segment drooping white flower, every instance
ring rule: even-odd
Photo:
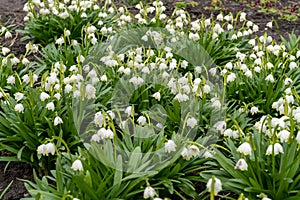
[[[265,79],[265,80],[270,82],[273,83],[275,82],[275,80],[272,74],[269,74]]]
[[[213,154],[211,152],[207,151],[205,151],[205,153],[203,155],[204,158],[214,158]]]
[[[12,37],[12,33],[11,35],[10,31],[7,31],[5,34],[5,39],[13,38]]]
[[[227,77],[227,82],[233,82],[236,78],[236,77],[235,73],[230,73]]]
[[[2,52],[3,56],[7,56],[5,55],[10,52],[10,49],[6,47],[2,47]]]
[[[248,170],[248,166],[247,162],[243,159],[239,159],[235,166],[235,169],[238,169],[242,171]]]
[[[157,194],[155,190],[155,189],[150,186],[147,186],[144,191],[143,198],[144,196],[144,199],[152,198],[156,196]]]
[[[144,116],[140,116],[137,120],[138,123],[142,125],[145,125],[147,121],[147,120]]]
[[[295,62],[291,62],[289,65],[289,67],[291,70],[297,68],[298,67],[296,63]]]
[[[61,37],[57,39],[55,43],[61,46],[63,43],[64,45],[64,41],[65,42],[63,37]]]
[[[91,141],[100,142],[101,138],[99,134],[93,134],[91,138]]]
[[[83,171],[83,166],[81,160],[78,159],[74,161],[71,167],[74,171]]]
[[[104,121],[104,117],[102,113],[101,112],[97,112],[97,114],[96,112],[94,118],[94,122],[97,126],[101,127],[103,125]]]
[[[54,111],[55,107],[54,103],[53,102],[49,102],[46,106],[47,109],[53,111]]]
[[[17,102],[21,100],[22,98],[23,100],[24,94],[22,93],[18,92],[14,94],[15,99]]]
[[[250,111],[253,116],[255,114],[258,113],[259,110],[258,107],[254,106],[252,107],[251,107]]]
[[[281,144],[277,143],[275,143],[274,146],[274,155],[276,155],[280,153],[283,153],[283,148]],[[270,145],[269,145],[266,151],[266,155],[272,155],[273,149],[273,144],[272,144]]]
[[[222,185],[221,180],[215,177],[211,178],[210,178],[207,183],[207,186],[208,192],[212,192],[212,188],[215,190],[213,191],[216,196],[222,189]],[[212,186],[213,184],[214,181],[214,186]]]
[[[43,91],[40,95],[40,99],[41,101],[45,101],[46,99],[50,98],[49,94],[48,94],[44,92]]]
[[[184,147],[184,148],[181,153],[181,155],[184,159],[189,160],[190,160],[191,156],[192,157],[191,153],[188,148]]]
[[[226,127],[226,122],[224,121],[220,121],[216,122],[216,123],[213,127],[215,128],[222,133],[225,131]]]
[[[177,147],[174,141],[172,140],[168,140],[165,144],[165,152],[169,153],[173,151],[176,151],[176,147]]]
[[[15,84],[15,77],[12,75],[10,75],[7,79],[7,83],[10,84]]]
[[[197,124],[197,120],[193,117],[189,118],[188,117],[186,124],[188,126],[192,128],[194,128]]]
[[[299,145],[300,141],[300,131],[298,131],[298,132],[295,139],[296,139],[296,140]]]
[[[45,146],[43,155],[44,155],[48,156],[49,154],[54,155],[55,153],[55,145],[54,144],[50,142],[51,143],[47,143]]]
[[[242,22],[246,20],[246,13],[245,12],[241,12],[240,17],[240,22]]]
[[[160,92],[157,92],[152,95],[157,101],[160,101],[161,97],[161,96]]]
[[[188,148],[191,153],[192,158],[193,157],[196,157],[199,153],[200,152],[199,148],[195,145],[190,145]]]
[[[290,132],[286,130],[282,130],[278,133],[278,137],[279,137],[281,142],[287,142],[290,136]]]
[[[46,145],[44,144],[42,144],[38,146],[37,151],[38,154],[43,154],[43,156],[46,149]]]
[[[68,84],[65,86],[65,93],[68,93],[66,94],[70,93],[73,89],[72,85]]]
[[[272,29],[273,23],[272,25],[272,21],[271,21],[267,23],[266,26],[267,27],[271,29]]]
[[[55,93],[54,96],[57,100],[60,100],[61,96],[61,94],[59,93]]]
[[[141,77],[133,77],[128,81],[131,83],[135,85],[136,86],[140,85],[145,82],[144,81]]]
[[[105,138],[108,139],[113,139],[114,138],[114,134],[112,130],[108,129],[105,131]]]
[[[14,110],[20,113],[23,113],[24,111],[24,106],[23,105],[19,103],[20,104],[16,104],[14,108]]]
[[[252,154],[252,150],[251,145],[247,142],[242,143],[238,148],[237,151],[245,155],[250,155]]]
[[[179,101],[180,102],[184,102],[190,99],[189,98],[186,94],[185,94],[179,93],[173,98]]]
[[[234,130],[234,131],[231,129],[226,129],[224,132],[224,136],[235,138],[239,138],[239,134],[237,130]]]
[[[63,123],[63,120],[58,116],[56,116],[54,120],[54,126],[56,126]]]
[[[87,99],[92,99],[96,98],[96,90],[94,86],[90,84],[87,84],[86,87],[86,91],[85,95]]]

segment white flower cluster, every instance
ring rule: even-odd
[[[54,155],[55,153],[55,146],[54,144],[50,142],[50,143],[40,145],[39,147],[38,145],[37,152],[38,154],[42,154],[44,156],[48,156],[49,154]]]

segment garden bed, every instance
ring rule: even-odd
[[[216,18],[221,11],[224,15],[231,13],[235,15],[242,11],[247,14],[247,19],[257,24],[260,28],[256,35],[261,35],[266,32],[279,43],[281,42],[280,35],[287,39],[290,33],[293,32],[298,36],[300,32],[300,19],[293,21],[282,20],[278,14],[269,14],[257,12],[258,8],[249,7],[245,3],[243,4],[227,0],[223,1],[223,4],[218,6],[217,8],[212,5],[210,0],[206,0],[196,5],[190,5],[188,0],[187,2],[186,11],[190,12],[191,19],[195,20],[202,17],[207,18],[211,16]],[[5,173],[0,173],[0,193],[11,183],[12,179],[14,181],[7,191],[3,199],[18,199],[29,196],[28,192],[25,188],[23,182],[17,179],[25,179],[30,181],[34,181],[33,179],[32,166],[19,162],[11,162],[7,168]],[[2,24],[5,24],[8,20],[9,24],[17,24],[16,29],[23,29],[25,26],[23,19],[26,14],[22,9],[26,1],[18,1],[0,0],[0,15]],[[24,55],[26,42],[21,42],[20,40],[22,36],[21,33],[13,32],[13,36],[9,39],[0,38],[0,43],[2,46],[9,47],[12,53],[18,56]],[[166,8],[167,6],[166,14],[171,15],[177,1],[164,1]],[[206,188],[205,183],[196,183],[197,188],[196,193],[202,193]],[[265,28],[267,23],[273,19],[278,24],[278,28]],[[225,191],[222,195],[227,197],[228,196],[234,198],[241,194],[236,194],[230,191]],[[8,162],[0,162],[0,170],[3,171],[7,163]],[[128,6],[129,10],[136,14],[137,10],[132,6]],[[76,158],[73,154],[73,157],[66,156],[65,161],[70,162],[69,159],[72,160]],[[39,55],[36,57],[32,55],[27,56],[33,60],[38,60]],[[7,151],[1,151],[1,156],[10,155]],[[118,6],[122,5],[122,2],[117,1],[116,4]],[[297,1],[290,1],[291,4],[297,4]],[[223,66],[226,64],[220,62],[219,66]],[[257,119],[263,115],[261,114],[257,114]],[[196,178],[192,175],[189,175],[191,179]],[[167,192],[163,190],[162,194],[167,194]],[[179,198],[174,195],[172,199]],[[286,5],[285,0],[281,4]],[[44,174],[40,170],[39,175]],[[202,175],[207,179],[208,175]],[[268,113],[266,109],[262,112]],[[245,126],[241,128],[247,128],[247,124]],[[53,164],[53,161],[47,160]],[[180,196],[186,196],[184,193]],[[276,26],[274,22],[272,26]],[[73,153],[77,151],[73,149]],[[198,165],[202,165],[201,161]],[[52,165],[52,169],[56,169]],[[60,148],[64,151],[64,148]],[[164,183],[167,185],[170,183]],[[191,197],[185,197],[188,199]]]

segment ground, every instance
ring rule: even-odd
[[[201,2],[196,6],[188,6],[187,9],[190,12],[193,19],[203,16],[208,17],[212,15],[216,16],[221,10],[225,13],[231,12],[236,13],[240,11],[243,11],[247,13],[247,18],[260,26],[260,34],[266,31],[270,35],[277,40],[280,39],[279,35],[283,35],[286,39],[289,33],[293,32],[298,36],[300,32],[300,17],[295,21],[287,21],[279,19],[279,15],[269,14],[265,14],[258,12],[258,8],[254,7],[249,7],[243,4],[230,0],[223,0],[221,6],[219,6],[218,10],[212,10],[211,0],[193,0],[196,2]],[[6,193],[3,199],[7,200],[10,199],[19,199],[28,195],[24,186],[23,182],[17,179],[27,179],[32,180],[32,167],[23,163],[10,163],[6,168],[7,162],[0,162],[0,194],[13,179],[13,183]],[[24,25],[23,21],[24,13],[22,10],[24,4],[27,0],[0,0],[0,24],[12,23],[17,25],[16,29],[22,29]],[[11,40],[5,41],[0,38],[0,46],[10,47],[13,53],[17,55],[24,53],[24,47],[25,43],[20,42],[21,35],[16,32]],[[276,7],[285,6],[296,6],[296,4],[300,5],[296,0],[284,1],[286,0],[278,0]],[[266,30],[265,27],[266,23],[270,21],[272,17],[278,22],[278,29],[274,30]],[[166,6],[170,12],[178,0],[164,0]],[[6,152],[0,152],[0,156],[8,153]],[[187,0],[185,1],[189,2],[191,1]]]

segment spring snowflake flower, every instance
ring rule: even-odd
[[[265,80],[270,82],[273,83],[275,82],[275,80],[272,74],[269,74],[265,79]]]
[[[213,187],[214,191],[213,191],[216,196],[222,189],[222,184],[220,179],[214,177],[212,178],[210,178],[207,183],[207,186],[208,192],[211,192]],[[213,180],[214,179],[214,185],[212,188]]]
[[[46,107],[48,110],[54,111],[55,107],[54,103],[52,102],[51,102],[47,104]]]
[[[138,123],[142,125],[145,125],[147,121],[147,120],[144,116],[140,116],[137,120]]]
[[[39,154],[44,154],[46,147],[46,146],[47,145],[43,144],[39,146],[38,145],[37,152]]]
[[[144,199],[152,198],[156,196],[157,194],[155,190],[151,186],[147,186],[144,191],[143,198],[144,196]]]
[[[12,35],[8,30],[5,34],[5,39],[13,38],[12,37]]]
[[[113,131],[109,129],[108,128],[105,132],[104,137],[104,139],[113,139],[114,135]]]
[[[192,157],[191,153],[188,148],[184,147],[184,148],[181,153],[181,155],[184,159],[189,160],[190,160],[191,156]]]
[[[194,145],[189,145],[191,146],[185,147],[184,148],[181,153],[181,155],[184,159],[189,160],[193,157],[196,157],[199,153],[200,151],[198,147]]]
[[[177,147],[174,141],[172,140],[168,140],[165,144],[165,152],[169,153],[173,151],[176,151],[176,147]]]
[[[133,77],[128,81],[131,83],[135,85],[136,86],[140,85],[145,82],[144,81],[141,77]]]
[[[132,106],[128,106],[127,108],[126,106],[125,113],[128,115],[126,116],[131,116],[132,114]]]
[[[217,20],[219,21],[223,21],[224,18],[222,13],[221,13],[217,15]]]
[[[55,93],[54,96],[57,100],[60,100],[61,98],[61,94],[59,93]]]
[[[25,67],[26,65],[27,67],[30,62],[27,58],[23,58],[21,62],[22,62],[23,65],[24,63]]]
[[[250,111],[253,116],[255,114],[258,113],[259,109],[255,106],[252,106],[254,107],[251,107]]]
[[[235,169],[238,169],[242,171],[248,170],[248,166],[247,162],[243,159],[239,159],[235,166]]]
[[[83,171],[83,167],[82,162],[78,159],[74,161],[71,167],[74,171]]]
[[[47,157],[48,155],[49,154],[54,155],[55,153],[55,145],[52,143],[47,143],[45,146],[45,152],[44,153]]]
[[[49,94],[48,94],[44,92],[43,91],[40,95],[40,99],[41,101],[45,101],[46,99],[50,98]]]
[[[235,138],[239,138],[239,135],[237,130],[234,130],[234,131],[231,129],[226,129],[223,134],[224,134],[224,136]]]
[[[298,131],[298,132],[295,139],[296,139],[296,140],[299,145],[300,141],[300,131]]]
[[[273,25],[272,22],[273,21],[269,22],[266,24],[266,27],[270,28],[271,30]]]
[[[205,20],[204,23],[205,27],[207,27],[211,25],[211,20],[209,18]]]
[[[289,65],[289,67],[291,70],[297,68],[298,67],[296,63],[295,62],[291,62]]]
[[[246,13],[245,12],[241,12],[240,17],[240,22],[242,22],[246,20]]]
[[[67,94],[71,92],[73,89],[73,87],[69,84],[68,83],[65,87],[65,93],[67,93]]]
[[[100,81],[105,82],[107,82],[108,79],[106,75],[102,75],[100,78]]]
[[[287,142],[290,136],[290,132],[286,130],[283,130],[278,133],[278,137],[279,137],[281,142]]]
[[[14,94],[15,99],[17,102],[21,100],[22,98],[23,100],[24,94],[22,93],[18,92]]]
[[[213,154],[211,152],[207,151],[205,151],[205,153],[203,155],[204,158],[214,158]]]
[[[54,155],[55,153],[55,146],[54,144],[50,142],[50,143],[40,145],[39,147],[38,145],[37,152],[38,154],[42,154],[44,156],[48,156],[49,154]]]
[[[227,82],[233,82],[236,78],[236,77],[235,73],[230,73],[227,78]]]
[[[57,39],[55,43],[56,45],[57,43],[60,47],[63,43],[64,45],[64,41],[65,42],[63,37],[61,37]]]
[[[24,111],[24,106],[23,105],[19,103],[20,104],[16,104],[14,108],[14,110],[20,113],[23,113]]]
[[[262,200],[273,200],[267,197],[263,197]]]
[[[192,128],[194,128],[197,124],[197,120],[196,119],[192,117],[193,118],[188,118],[186,124],[188,126]]]
[[[189,98],[186,94],[182,94],[181,93],[177,94],[174,98],[175,99],[179,101],[179,102],[183,102],[189,100]]]
[[[15,84],[15,77],[12,75],[7,78],[7,83],[10,84]]]
[[[247,142],[245,142],[239,146],[237,150],[239,152],[245,155],[250,155],[251,157],[252,151],[251,145]]]
[[[259,31],[259,26],[255,24],[256,25],[253,25],[252,29],[253,27],[253,32],[255,32]]]
[[[250,46],[255,46],[256,42],[255,39],[250,39],[252,40],[249,40],[248,44],[252,45]]]
[[[224,133],[224,132],[226,128],[226,122],[224,121],[220,121],[216,122],[216,123],[213,127],[215,128],[222,133]]]
[[[160,92],[157,92],[152,95],[157,101],[160,101],[161,97],[161,96]]]
[[[56,126],[63,123],[63,121],[58,115],[56,118],[55,116],[54,122],[54,126]]]
[[[100,142],[101,138],[99,134],[93,134],[92,138],[91,136],[91,141]]]
[[[97,126],[101,127],[103,125],[104,121],[104,117],[101,112],[97,112],[97,114],[96,112],[94,118],[94,122]]]
[[[2,51],[3,56],[7,56],[5,55],[10,52],[10,49],[6,47],[4,47],[3,46]]]
[[[275,143],[274,146],[274,155],[276,155],[280,153],[283,153],[283,148],[281,144],[277,143]],[[272,155],[273,149],[273,145],[271,145],[273,144],[269,145],[266,151],[266,155]]]
[[[86,92],[85,95],[87,99],[92,99],[96,98],[96,90],[94,86],[90,84],[87,84],[86,88]]]

